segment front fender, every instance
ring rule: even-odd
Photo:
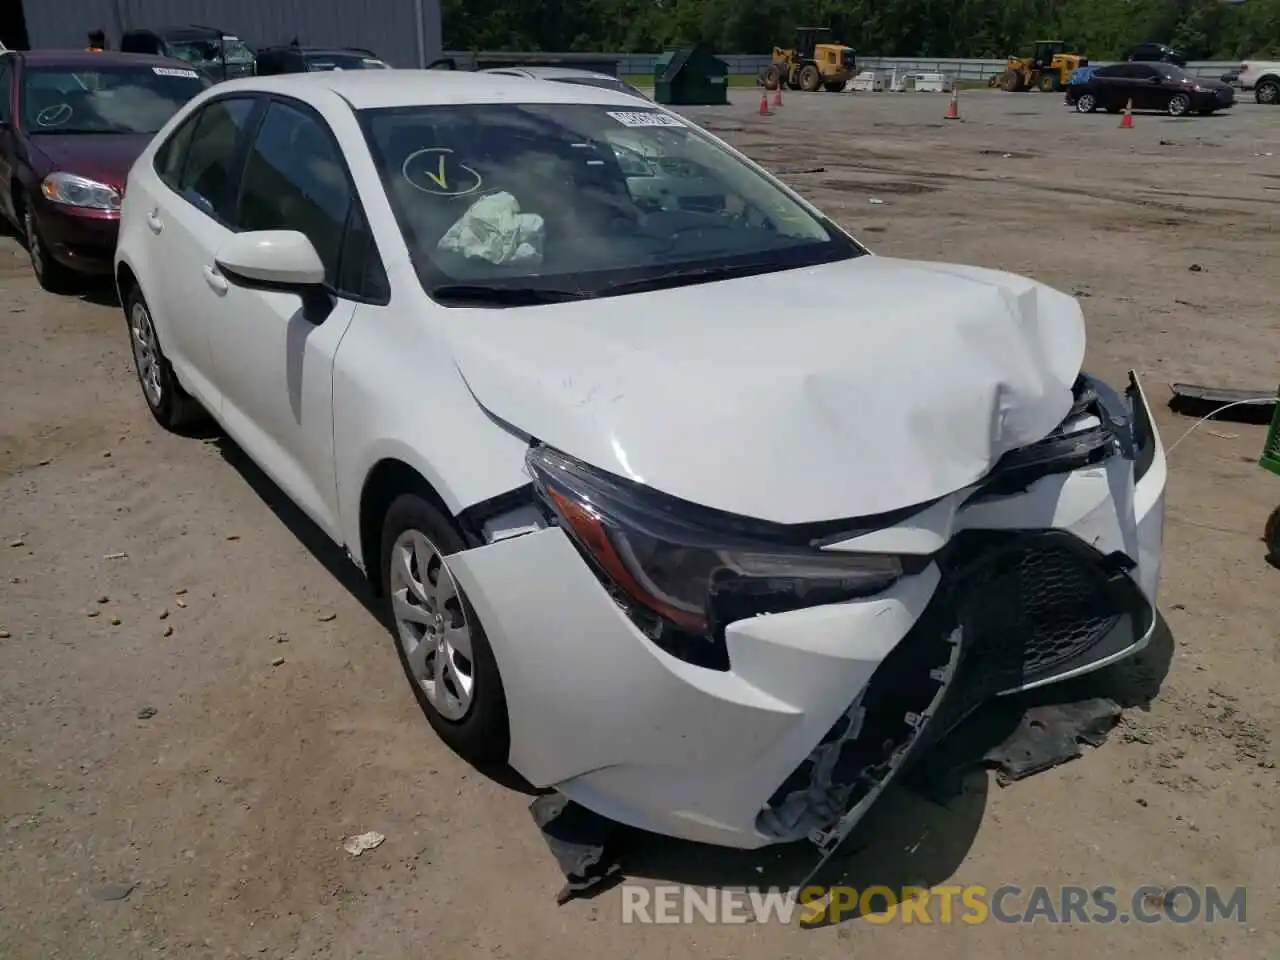
[[[333,383],[335,468],[342,534],[347,553],[363,570],[368,560],[363,556],[360,527],[361,499],[370,474],[382,460],[397,460],[415,471],[432,487],[453,517],[470,506],[526,485],[530,481],[523,468],[528,441],[489,416],[473,397],[455,366],[449,346],[412,312],[364,305],[359,307],[336,355]]]

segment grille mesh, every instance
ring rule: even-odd
[[[1011,545],[958,572],[949,589],[958,620],[972,644],[968,652],[966,672],[980,671],[982,677],[969,676],[967,685],[1005,689],[1049,675],[1055,667],[1081,653],[1112,629],[1123,613],[1107,589],[1107,577],[1097,564],[1061,544],[1032,540]]]

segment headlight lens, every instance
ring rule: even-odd
[[[56,172],[47,176],[41,184],[41,189],[44,197],[52,202],[74,207],[118,211],[121,204],[121,196],[120,191],[109,185],[70,173]]]
[[[788,542],[787,528],[700,508],[599,471],[543,445],[531,449],[526,460],[538,494],[590,562],[635,623],[656,645],[685,661],[715,669],[729,669],[723,628],[738,619],[871,595],[884,590],[904,574],[901,561],[895,557],[818,550],[804,543]]]

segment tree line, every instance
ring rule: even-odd
[[[653,52],[700,42],[721,53],[767,53],[775,45],[789,45],[796,26],[830,26],[836,38],[866,56],[1000,58],[1026,50],[1037,39],[1062,39],[1075,50],[1095,60],[1115,59],[1129,45],[1150,40],[1174,44],[1194,59],[1227,60],[1280,54],[1280,0],[926,0],[442,0],[445,48],[457,50]]]

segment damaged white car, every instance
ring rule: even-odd
[[[984,699],[1075,676],[1140,651],[1154,631],[1166,478],[1163,450],[1136,378],[1117,391],[1082,373],[1085,327],[1076,300],[1030,280],[990,270],[876,257],[795,193],[725,144],[670,112],[609,90],[495,76],[397,71],[252,78],[213,86],[172,119],[133,168],[124,197],[116,273],[144,398],[159,422],[174,429],[203,409],[347,552],[383,599],[401,659],[433,727],[450,746],[474,761],[504,760],[536,786],[552,787],[604,816],[655,832],[746,849],[806,837],[831,850],[911,756],[939,738]]]

